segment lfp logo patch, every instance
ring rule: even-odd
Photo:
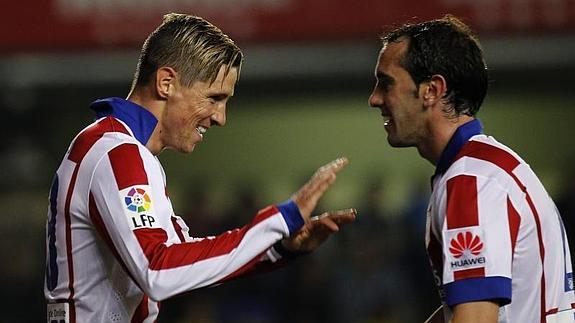
[[[134,186],[126,189],[120,193],[123,196],[126,209],[125,213],[127,216],[130,227],[134,230],[144,228],[158,228],[160,226],[155,216],[150,195],[151,189],[149,186],[139,187]]]
[[[125,198],[125,203],[128,210],[139,213],[144,212],[150,209],[151,204],[151,200],[149,196],[145,190],[141,188],[131,188],[126,197]]]

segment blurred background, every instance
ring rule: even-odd
[[[480,35],[491,74],[490,91],[479,114],[486,131],[516,150],[540,176],[563,214],[569,235],[574,236],[575,192],[575,148],[573,144],[575,112],[575,0],[388,0],[172,0],[168,1],[136,0],[39,0],[2,3],[0,17],[0,108],[3,120],[0,160],[0,202],[5,211],[0,224],[0,246],[4,260],[0,268],[0,322],[45,322],[43,287],[45,264],[44,230],[50,181],[69,143],[94,117],[88,106],[95,99],[112,96],[126,97],[142,42],[168,12],[192,13],[207,18],[235,40],[246,56],[241,78],[228,110],[227,127],[211,131],[191,156],[167,151],[161,155],[176,213],[184,217],[195,236],[211,235],[247,223],[259,208],[287,199],[321,165],[340,156],[347,156],[351,162],[316,211],[355,207],[359,212],[358,221],[330,239],[321,249],[276,272],[244,278],[219,287],[200,290],[163,302],[159,322],[421,322],[440,304],[425,255],[424,238],[425,211],[433,166],[420,158],[414,149],[393,149],[388,146],[380,112],[366,104],[374,82],[373,71],[380,46],[378,37],[384,30],[405,22],[436,18],[450,12],[462,18]]]

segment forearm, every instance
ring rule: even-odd
[[[269,249],[276,243],[289,234],[282,214],[275,206],[262,210],[251,223],[239,229],[228,231],[215,237],[196,239],[192,242],[166,244],[167,235],[162,229],[143,229],[134,231],[141,251],[136,250],[124,257],[131,265],[132,274],[142,289],[154,300],[161,300],[171,296],[195,289],[220,283],[245,274],[261,267],[259,263],[263,260],[267,262],[279,259],[278,255],[270,256],[274,251]],[[138,261],[141,257],[143,252],[144,261]]]
[[[480,301],[478,302],[472,302],[460,304],[456,305],[453,309],[453,316],[449,323],[498,323],[499,305],[493,302],[487,301]]]

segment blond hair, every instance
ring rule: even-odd
[[[226,66],[225,74],[229,72],[230,68],[234,67],[238,69],[238,77],[243,58],[243,54],[237,45],[217,27],[200,17],[185,14],[169,13],[164,16],[162,24],[148,36],[142,47],[132,86],[132,88],[147,85],[160,67],[170,67],[175,69],[179,76],[179,80],[182,85],[189,87],[196,81],[213,82],[222,66]]]

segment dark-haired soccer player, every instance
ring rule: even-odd
[[[488,75],[479,42],[466,25],[452,15],[441,19],[405,25],[385,35],[375,71],[376,85],[369,100],[371,107],[380,108],[389,144],[394,147],[416,147],[421,156],[436,166],[427,217],[426,244],[444,308],[428,321],[459,323],[484,322],[517,323],[574,322],[574,298],[571,261],[565,231],[555,205],[528,164],[509,148],[483,133],[481,123],[476,117],[487,91]]]

